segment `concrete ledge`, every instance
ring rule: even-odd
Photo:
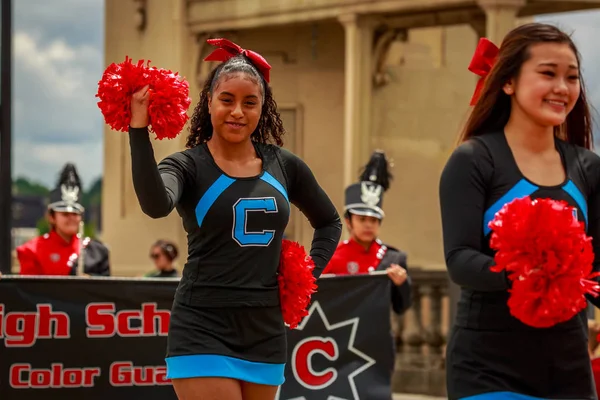
[[[445,397],[437,397],[422,395],[410,394],[398,393],[394,393],[393,396],[393,400],[447,400],[447,398]]]

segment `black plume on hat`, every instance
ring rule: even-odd
[[[388,190],[393,177],[389,169],[389,165],[384,152],[380,150],[375,150],[360,176],[359,181],[373,182],[383,187],[384,191]]]
[[[364,168],[359,178],[359,182],[352,184],[345,189],[345,211],[353,214],[365,216],[371,216],[379,219],[383,219],[385,214],[382,208],[383,202],[383,194],[389,187],[392,176],[389,170],[389,165],[387,160],[383,151],[377,150],[371,156],[369,161]]]
[[[57,185],[50,194],[50,204],[47,206],[54,211],[65,212],[83,213],[84,209],[82,205],[79,202],[82,192],[81,181],[77,172],[75,165],[71,163],[67,163],[63,168],[58,179]]]
[[[59,187],[63,185],[70,187],[76,187],[81,188],[81,181],[77,172],[75,165],[71,163],[66,163],[61,172],[58,180],[57,185]]]

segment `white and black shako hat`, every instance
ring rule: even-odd
[[[345,211],[356,215],[371,216],[379,219],[383,219],[385,215],[382,206],[384,192],[388,190],[392,176],[389,170],[389,164],[382,150],[376,150],[371,156],[370,160],[364,168],[359,178],[359,182],[348,186],[345,191]]]
[[[50,194],[48,209],[58,212],[65,212],[81,214],[84,212],[84,208],[79,202],[81,194],[81,182],[74,164],[67,163],[61,172],[57,185]]]

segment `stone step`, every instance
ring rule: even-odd
[[[393,400],[447,400],[447,398],[445,397],[439,397],[423,395],[414,394],[400,393],[394,393],[393,396]]]

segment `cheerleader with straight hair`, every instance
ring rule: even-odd
[[[531,23],[516,28],[507,34],[499,48],[482,39],[471,65],[489,66],[490,70],[480,71],[485,78],[481,91],[473,97],[474,106],[459,145],[449,159],[441,175],[440,196],[445,256],[450,278],[462,288],[456,318],[447,348],[447,374],[448,398],[454,399],[596,399],[588,349],[586,310],[548,328],[534,327],[513,316],[508,305],[512,276],[491,270],[495,264],[494,251],[490,247],[490,222],[501,208],[512,200],[526,196],[564,201],[574,208],[588,235],[592,237],[596,259],[593,269],[598,270],[600,250],[600,159],[592,150],[592,125],[576,46],[568,35],[550,24]],[[531,280],[531,274],[519,278]]]

